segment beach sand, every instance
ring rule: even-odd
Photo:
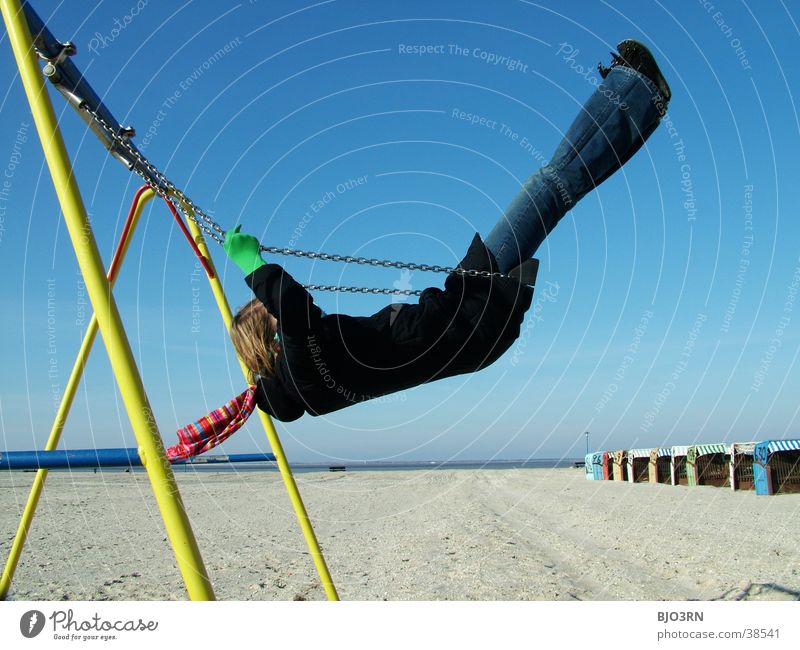
[[[769,497],[711,487],[683,487],[586,481],[580,469],[467,470],[300,473],[296,478],[342,600],[445,600],[798,599],[800,594],[800,494]],[[9,597],[15,600],[166,600],[187,598],[145,473],[50,473]],[[175,473],[218,599],[240,600],[319,600],[325,597],[278,473],[183,473]],[[0,555],[4,563],[34,474],[5,472],[0,477]]]

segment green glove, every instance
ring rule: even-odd
[[[227,231],[224,242],[223,247],[229,257],[242,271],[247,276],[257,269],[265,264],[260,254],[260,243],[254,236],[242,233],[240,233],[241,225],[238,225],[232,230]]]

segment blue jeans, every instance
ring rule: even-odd
[[[659,124],[660,116],[656,105],[661,99],[654,84],[630,68],[618,66],[613,69],[584,105],[556,150],[551,160],[528,179],[503,216],[484,240],[487,247],[496,257],[499,271],[506,273],[532,256],[548,234],[580,199],[616,171],[638,150]]]

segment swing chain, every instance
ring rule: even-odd
[[[187,219],[191,219],[206,236],[223,246],[225,233],[221,227],[187,196],[180,190],[136,148],[132,146],[127,137],[119,134],[96,112],[84,105],[84,109],[106,133],[113,142],[124,148],[130,159],[116,152],[116,157],[141,178],[158,194],[166,200],[172,202],[173,197],[178,198],[178,207]],[[358,287],[331,285],[303,284],[304,288],[310,291],[356,293],[379,295],[392,295],[419,296],[423,292],[416,290]],[[275,254],[292,255],[303,257],[312,257],[316,254],[287,248],[283,249],[260,247]],[[320,257],[326,254],[318,254]]]
[[[87,106],[83,106],[92,118],[106,133],[112,141],[121,146],[130,157],[119,156],[128,168],[139,176],[154,189],[157,193],[168,201],[172,201],[173,197],[178,199],[178,207],[186,218],[194,222],[202,232],[219,244],[223,244],[225,232],[221,227],[175,185],[139,151],[132,145],[127,137],[118,133],[95,111]]]
[[[318,252],[303,251],[296,249],[276,247],[270,247],[262,245],[260,250],[275,255],[292,256],[351,264],[367,265],[386,268],[392,268],[439,273],[453,273],[470,277],[482,277],[505,278],[510,276],[499,272],[493,272],[471,269],[464,269],[460,267],[449,267],[419,263],[396,261],[382,259],[348,256]]]
[[[346,293],[368,294],[373,295],[391,295],[420,296],[423,292],[419,290],[408,290],[380,288],[356,287],[352,286],[305,284],[304,287],[309,291],[333,292]]]
[[[131,170],[138,175],[166,200],[171,201],[173,197],[177,199],[178,207],[187,219],[193,221],[204,234],[222,246],[225,240],[225,231],[203,210],[178,188],[135,147],[131,143],[127,132],[119,133],[88,105],[83,103],[82,107],[101,128],[115,144],[123,148],[127,156],[114,149],[109,150]],[[510,278],[508,274],[490,271],[370,258],[350,256],[302,250],[290,248],[260,245],[260,250],[274,255],[291,256],[309,259],[427,272],[453,274],[469,277],[500,278]],[[335,285],[303,285],[308,290],[391,295],[420,296],[422,292],[418,290],[411,290],[341,286]]]

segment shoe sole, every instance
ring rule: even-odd
[[[617,49],[623,59],[622,52],[623,48],[626,49],[631,48],[637,51],[642,60],[647,62],[648,67],[651,66],[655,73],[655,78],[651,80],[657,87],[665,102],[669,102],[671,98],[671,90],[664,77],[650,50],[645,45],[638,41],[633,39],[626,39],[617,44]]]

